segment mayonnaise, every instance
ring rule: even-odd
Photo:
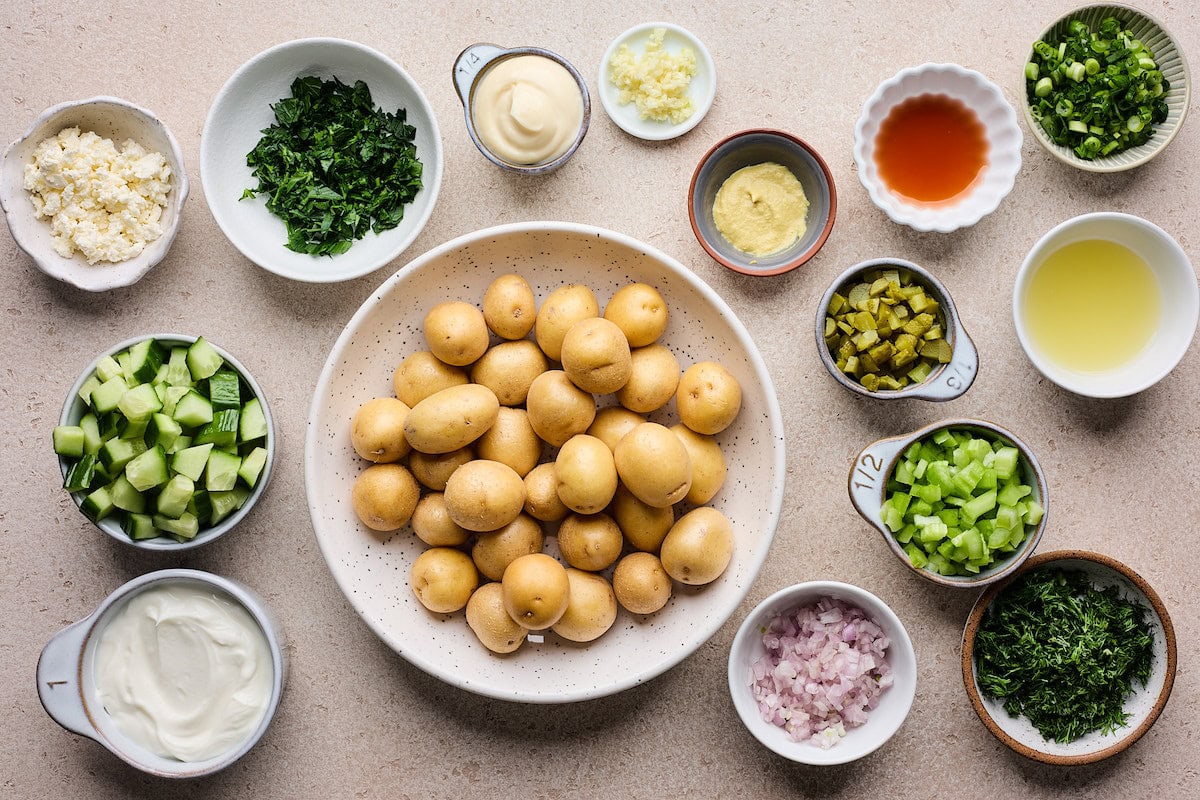
[[[264,633],[244,608],[213,590],[184,584],[170,584],[148,589],[135,596],[100,633],[93,671],[100,700],[120,732],[157,754],[187,762],[202,761],[225,753],[249,737],[263,719],[272,694],[273,676],[272,659]]]
[[[540,55],[522,55],[501,60],[486,70],[472,96],[471,109],[476,133],[488,150],[501,159],[513,164],[530,165],[551,161],[566,152],[578,134],[583,120],[583,98],[578,85],[569,71],[554,60]]]

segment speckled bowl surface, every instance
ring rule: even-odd
[[[451,241],[410,262],[368,298],[346,327],[330,353],[313,396],[306,439],[305,476],[309,507],[318,543],[335,580],[357,612],[390,647],[427,672],[463,689],[502,699],[546,703],[575,701],[607,695],[649,680],[683,660],[719,629],[740,605],[767,555],[781,511],[784,480],[784,434],[778,401],[766,367],[744,327],[721,298],[679,262],[632,238],[596,227],[560,222],[529,222],[481,230]],[[424,547],[408,526],[391,534],[378,534],[361,525],[351,503],[351,486],[367,464],[356,456],[350,442],[350,420],[363,401],[393,394],[392,372],[404,357],[426,348],[422,328],[424,314],[435,303],[456,298],[478,305],[494,278],[513,271],[526,277],[540,300],[564,283],[585,282],[603,305],[618,288],[637,280],[656,286],[669,306],[670,319],[662,341],[676,354],[683,368],[702,360],[718,360],[738,378],[744,394],[741,411],[733,425],[717,436],[729,468],[725,485],[710,504],[730,517],[735,535],[734,555],[724,575],[705,587],[676,587],[668,606],[651,616],[635,616],[621,610],[612,629],[589,645],[576,645],[547,632],[542,642],[529,641],[511,656],[494,656],[474,637],[462,614],[433,614],[420,605],[408,583],[411,564]],[[675,420],[673,402],[650,419],[671,425]]]
[[[134,284],[165,257],[177,235],[183,208],[189,193],[189,184],[181,150],[170,130],[151,111],[116,97],[100,96],[83,100],[66,102],[47,109],[34,122],[26,133],[6,149],[0,169],[0,203],[14,241],[33,259],[37,268],[51,277],[88,291],[99,292]],[[132,139],[148,150],[161,153],[170,165],[172,185],[161,217],[162,235],[135,257],[119,263],[99,262],[92,265],[78,252],[68,259],[54,251],[50,220],[37,218],[24,183],[24,167],[29,164],[38,145],[67,127],[76,127],[114,141],[119,148],[126,139]]]

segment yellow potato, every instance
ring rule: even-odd
[[[466,385],[469,381],[467,374],[461,369],[451,366],[440,360],[429,351],[420,351],[405,358],[394,372],[393,383],[395,394],[403,402],[411,408],[434,393],[453,386]]]
[[[570,327],[575,323],[583,319],[599,317],[599,304],[590,288],[578,284],[569,284],[556,289],[545,300],[537,313],[534,333],[538,345],[549,358],[559,362],[563,340]]]
[[[519,340],[526,336],[534,326],[536,310],[534,293],[528,283],[523,277],[513,274],[507,274],[499,277],[490,284],[483,297],[483,316],[489,329],[502,339]]]
[[[736,417],[741,407],[741,388],[736,378],[724,367],[714,362],[700,362],[688,368],[681,377],[676,396],[677,407],[681,421],[689,428],[701,434],[712,435],[718,433],[728,427]]]
[[[601,318],[589,318],[577,322],[568,329],[561,345],[560,358],[564,370],[573,383],[585,391],[597,394],[606,394],[616,392],[628,382],[632,371],[630,348],[624,335],[614,323]]]
[[[457,525],[450,516],[446,507],[443,494],[439,492],[433,492],[422,497],[417,504],[411,520],[414,533],[425,543],[431,546],[456,546],[464,544],[469,537],[469,532]]]
[[[614,518],[621,532],[632,547],[644,552],[657,552],[675,520],[672,506],[657,508],[643,503],[624,486],[620,486],[615,495],[611,510]]]
[[[506,406],[517,406],[525,404],[530,386],[535,378],[549,368],[549,363],[537,344],[527,339],[501,343],[490,349],[471,368],[471,381],[486,386],[495,393],[500,404]]]
[[[444,498],[449,515],[461,527],[476,532],[497,530],[512,522],[523,509],[525,498],[524,484],[520,476],[508,466],[495,461],[475,460],[461,466],[452,474],[446,484]]]
[[[652,614],[663,608],[670,599],[673,589],[672,581],[664,569],[658,557],[651,553],[639,552],[627,555],[617,565],[613,574],[613,587],[616,598],[622,607],[635,614]]]
[[[488,329],[482,313],[475,306],[459,301],[451,301],[437,304],[429,310],[424,320],[424,332],[429,349],[438,359],[453,366],[466,366],[477,360],[487,350],[489,342]]]
[[[529,515],[544,522],[556,522],[566,517],[570,510],[562,503],[557,492],[558,483],[554,463],[549,462],[538,465],[525,476],[526,498],[524,509]]]
[[[415,509],[419,495],[419,488],[415,479],[408,469],[398,464],[373,464],[361,473],[356,480],[352,490],[352,504],[360,520],[369,528],[379,531],[389,531],[397,529],[408,523]]]
[[[624,287],[614,294],[605,308],[604,317],[618,325],[625,334],[631,347],[644,347],[656,341],[665,330],[668,320],[668,309],[664,300],[657,290],[645,283],[636,283]]]
[[[733,537],[731,523],[722,513],[710,507],[701,507],[690,512],[679,519],[663,541],[660,556],[664,568],[671,577],[685,584],[700,585],[710,583],[722,574],[731,560],[733,549]]]
[[[457,549],[445,547],[435,547],[423,552],[414,560],[410,573],[410,584],[418,600],[428,609],[436,613],[452,613],[466,606],[478,583],[478,576],[471,558]]]
[[[622,533],[613,519],[606,514],[598,513],[590,515],[573,514],[561,522],[557,535],[558,550],[568,564],[578,569],[594,572],[603,570],[615,562],[620,555],[623,544]]]
[[[580,514],[594,514],[603,510],[612,499],[618,485],[618,476],[613,454],[600,439],[580,433],[564,443],[558,453],[555,462],[558,496],[566,507]]]
[[[667,428],[656,423],[645,422],[633,429],[619,441],[613,454],[617,471],[623,484],[642,502],[657,508],[669,507],[686,496],[693,480],[689,455],[679,438]]]
[[[669,429],[678,436],[688,452],[692,467],[692,483],[685,500],[694,505],[704,505],[714,497],[723,485],[727,472],[726,463],[719,445],[713,438],[693,431],[685,425],[677,424]]]
[[[413,451],[409,458],[409,466],[415,478],[424,486],[437,492],[443,492],[449,478],[457,468],[475,459],[474,451],[469,446],[443,454],[429,454]]]
[[[472,558],[479,571],[491,580],[501,580],[508,565],[521,556],[541,552],[544,544],[544,535],[538,522],[526,514],[519,514],[513,521],[498,530],[479,534],[472,548]]]
[[[511,618],[528,630],[540,630],[548,628],[557,622],[565,613],[569,600],[569,581],[565,568],[551,556],[540,553],[523,556],[512,562],[506,570],[501,583],[505,608]]]
[[[585,432],[602,440],[610,450],[615,450],[617,444],[624,435],[639,425],[647,421],[645,417],[635,413],[621,406],[609,406],[596,411],[594,420]]]
[[[508,465],[523,478],[538,464],[542,449],[542,442],[534,431],[528,419],[525,409],[500,407],[495,423],[475,443],[475,449],[479,458],[496,461]]]
[[[498,583],[486,583],[478,588],[471,596],[466,606],[466,618],[469,626],[483,645],[493,652],[503,654],[516,651],[526,640],[526,630],[514,621],[504,608],[502,586]]]
[[[631,372],[629,380],[616,394],[621,405],[634,412],[647,413],[654,411],[667,404],[676,392],[680,378],[680,368],[676,356],[663,345],[654,344],[631,351]]]
[[[499,409],[499,404],[493,392],[485,387],[472,384],[445,389],[423,400],[411,409],[405,422],[405,436],[414,450],[432,454],[447,453],[469,445],[481,436],[495,423]]]
[[[593,422],[596,412],[595,401],[592,395],[576,387],[562,370],[551,370],[541,374],[532,382],[526,404],[530,423],[539,437],[555,447],[559,447],[573,436],[584,432]]]
[[[617,616],[617,602],[611,586],[603,576],[568,568],[569,598],[565,612],[551,628],[557,635],[574,642],[590,642],[600,637],[611,628]]]
[[[372,399],[363,404],[353,417],[351,429],[351,443],[357,454],[364,459],[378,463],[394,462],[408,454],[410,447],[404,434],[404,425],[410,408],[397,398],[384,397]]]

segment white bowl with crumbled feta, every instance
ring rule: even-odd
[[[0,201],[13,239],[45,274],[88,291],[101,291],[130,285],[142,277],[166,255],[176,235],[189,188],[181,152],[169,129],[150,111],[112,96],[58,104],[42,113],[25,134],[6,149],[0,171]]]

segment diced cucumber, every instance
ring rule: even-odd
[[[242,407],[239,425],[239,442],[247,442],[266,437],[268,431],[266,418],[258,398],[251,398]]]
[[[141,383],[126,391],[119,400],[117,408],[128,420],[147,420],[153,414],[161,410],[163,404],[151,383]]]
[[[158,495],[156,506],[159,514],[174,518],[178,518],[186,511],[195,489],[193,481],[184,475],[177,474],[169,480]]]
[[[162,412],[170,416],[174,416],[178,401],[190,391],[190,387],[185,387],[169,385],[164,388],[162,397],[163,403],[163,408]]]
[[[171,349],[168,364],[168,371],[166,377],[166,381],[170,386],[191,388],[192,378],[187,363],[187,347],[175,347]]]
[[[266,448],[256,447],[242,459],[241,466],[238,471],[238,475],[251,489],[255,486],[266,464],[268,454]]]
[[[216,351],[203,337],[199,337],[187,350],[187,365],[194,381],[198,381],[208,378],[217,372],[224,363],[223,359]]]
[[[183,451],[192,445],[192,437],[185,435],[179,436],[167,450],[168,455]]]
[[[242,487],[237,487],[231,491],[209,492],[212,509],[211,524],[216,525],[243,506],[250,495],[250,491]]]
[[[126,476],[135,489],[139,491],[145,491],[167,482],[170,477],[164,449],[159,446],[155,446],[132,459],[126,464],[125,471]]]
[[[99,414],[106,414],[117,409],[121,399],[130,387],[123,377],[119,374],[104,382],[93,390],[91,397],[93,409]]]
[[[70,467],[64,479],[64,487],[68,492],[75,493],[89,489],[94,480],[97,457],[91,454],[85,454]]]
[[[124,474],[119,474],[109,487],[113,503],[116,507],[125,511],[140,513],[145,510],[145,496],[135,489]]]
[[[173,455],[170,462],[170,467],[175,473],[184,475],[193,481],[199,481],[204,472],[210,453],[215,445],[211,443],[200,445],[194,445],[178,452]]]
[[[211,492],[227,491],[234,489],[238,476],[238,471],[241,466],[241,459],[236,456],[214,448],[210,453],[207,462],[205,473],[205,488]]]
[[[178,519],[157,514],[152,517],[154,527],[186,540],[190,540],[196,536],[199,530],[199,524],[197,518],[192,514],[184,512]]]
[[[213,421],[213,409],[209,400],[194,390],[190,390],[177,401],[172,417],[184,427],[198,427]]]
[[[152,381],[157,375],[160,368],[164,364],[165,353],[163,348],[155,339],[147,338],[133,345],[128,352],[130,372],[134,380],[143,384]]]
[[[168,451],[177,438],[182,434],[182,426],[171,417],[161,413],[155,413],[151,418],[145,432],[145,438],[148,444],[158,444]]]
[[[143,513],[128,513],[122,522],[122,530],[134,541],[156,538],[161,534],[154,526],[151,516]]]
[[[214,409],[236,409],[241,406],[240,389],[240,380],[234,372],[222,369],[208,379],[208,394]]]
[[[84,452],[94,454],[98,452],[103,442],[100,435],[98,420],[95,415],[90,413],[83,416],[80,421],[79,426],[84,431]]]
[[[229,408],[214,412],[212,421],[207,424],[193,437],[196,444],[203,444],[211,442],[222,447],[236,445],[240,412],[238,408]]]
[[[168,368],[164,362],[160,367],[151,381],[156,387],[160,385],[166,385],[166,379]]]
[[[195,515],[201,524],[209,524],[213,513],[213,505],[209,493],[205,490],[201,489],[196,491],[189,502],[187,511]]]
[[[81,510],[92,520],[99,522],[109,515],[115,508],[112,501],[111,493],[108,487],[100,487],[86,496],[80,506]]]
[[[122,369],[114,356],[104,356],[98,360],[95,369],[95,374],[101,383],[107,382],[113,378],[118,376],[122,376]]]
[[[91,395],[95,388],[99,387],[102,382],[97,375],[93,374],[84,381],[78,392],[78,397],[87,405],[91,406]]]
[[[132,420],[119,414],[114,414],[116,421],[116,427],[118,438],[128,439],[143,438],[148,425],[148,419]]]
[[[98,416],[98,426],[100,438],[104,441],[117,437],[121,430],[121,415],[115,411]]]
[[[114,474],[125,468],[130,461],[144,453],[148,449],[145,441],[141,439],[125,439],[116,438],[106,441],[99,451],[99,460],[110,474]]]
[[[121,373],[127,383],[132,385],[139,382],[133,377],[130,357],[127,350],[116,355],[116,359],[121,369]]]
[[[53,446],[56,454],[69,457],[78,457],[83,455],[85,451],[85,434],[82,428],[78,426],[57,426],[53,429],[52,436]]]

